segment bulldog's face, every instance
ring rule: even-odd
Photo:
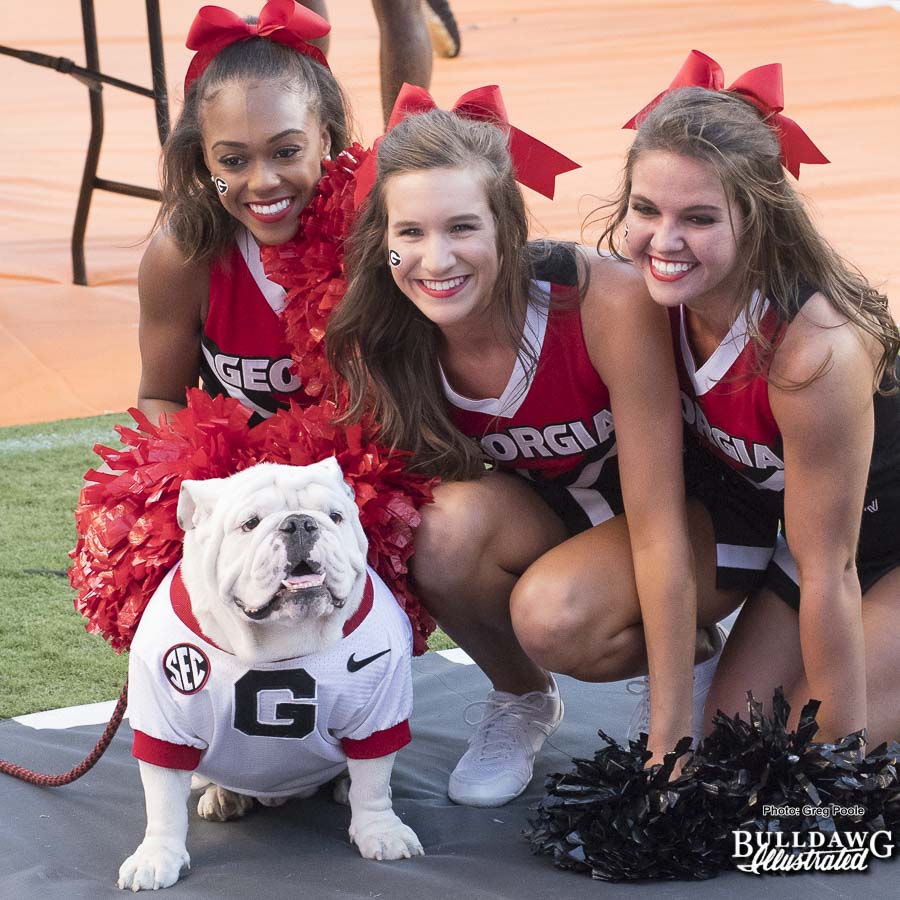
[[[183,482],[179,499],[178,520],[185,533],[183,572],[194,611],[202,627],[227,631],[226,641],[235,647],[241,643],[233,630],[266,632],[292,623],[339,627],[356,609],[364,587],[367,544],[353,496],[334,457],[306,467],[261,464],[224,479]],[[258,644],[263,635],[256,634],[253,641]]]

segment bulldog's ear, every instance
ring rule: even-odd
[[[330,457],[328,462],[332,463],[338,480],[345,492],[348,498],[352,500],[355,499],[355,492],[352,486],[345,480],[342,468],[335,457]]]
[[[342,469],[335,456],[331,456],[316,463],[322,470],[335,477],[337,482],[341,485],[349,498],[354,498],[355,494],[352,487],[345,481]]]
[[[191,530],[198,525],[200,521],[210,513],[218,500],[222,490],[222,485],[225,479],[216,478],[204,480],[183,480],[180,490],[177,508],[177,523],[185,531]]]
[[[337,475],[343,479],[343,474],[340,465],[335,456],[330,456],[319,461],[316,465],[318,466],[323,470]]]

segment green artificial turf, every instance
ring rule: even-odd
[[[73,593],[65,574],[70,564],[68,553],[76,541],[73,514],[85,471],[101,461],[92,451],[94,443],[117,444],[113,424],[131,420],[125,414],[0,429],[0,718],[57,707],[112,699],[118,696],[126,676],[127,656],[117,656],[100,637],[86,634],[82,619],[73,608]]]
[[[0,428],[0,718],[60,707],[113,699],[119,695],[127,673],[127,654],[117,655],[99,636],[86,634],[82,619],[73,606],[74,593],[65,574],[70,564],[68,553],[76,541],[73,514],[85,471],[101,462],[91,449],[95,443],[116,445],[115,423],[132,423],[125,413],[86,419],[67,420],[46,424]],[[439,631],[430,640],[431,649],[443,649],[455,645]]]

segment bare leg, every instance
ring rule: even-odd
[[[893,569],[863,595],[862,610],[866,652],[867,723],[869,735],[869,744],[872,748],[884,741],[900,739],[900,569]]]
[[[870,588],[863,597],[862,612],[866,654],[867,727],[870,747],[875,747],[881,742],[900,739],[900,617],[900,569],[895,569]],[[791,723],[795,724],[803,704],[809,699],[810,691],[805,675],[801,675],[788,694],[792,707]]]
[[[533,561],[565,538],[563,523],[529,487],[510,475],[492,473],[477,481],[443,484],[436,490],[435,503],[423,508],[423,521],[417,533],[412,572],[423,603],[445,631],[469,653],[499,690],[517,694],[546,689],[548,682],[545,672],[526,656],[512,631],[508,600],[518,577]]]
[[[523,792],[532,778],[535,756],[548,736],[556,730],[563,716],[563,705],[554,681],[524,653],[513,632],[509,611],[510,594],[518,578],[528,565],[566,537],[562,522],[521,478],[493,472],[476,481],[442,484],[435,492],[435,502],[422,508],[423,521],[418,529],[412,570],[419,596],[440,625],[468,652],[495,686],[484,701],[478,701],[480,712],[466,749],[449,778],[448,795],[454,802],[481,807],[501,806]]]
[[[430,86],[432,70],[432,47],[420,0],[371,0],[378,23],[380,34],[380,64],[382,104],[385,123],[387,122],[399,91],[404,82],[426,88]]]
[[[511,615],[515,633],[528,655],[548,670],[565,673],[586,681],[612,681],[647,673],[647,662],[639,599],[636,587],[626,518],[622,515],[571,538],[550,551],[529,568],[515,586],[511,600]],[[715,586],[715,547],[711,523],[704,508],[691,500],[688,511],[698,590],[698,629],[695,662],[702,662],[713,653],[708,628],[730,613],[743,599],[739,591],[719,591]]]
[[[748,690],[762,703],[766,712],[770,714],[772,697],[776,687],[783,686],[788,697],[794,684],[803,676],[800,651],[799,618],[797,613],[771,591],[761,590],[746,601],[730,634],[708,697],[704,719],[710,730],[712,717],[718,709],[732,716],[739,713],[745,720],[748,714],[747,701]],[[792,718],[795,722],[799,710],[794,710]]]
[[[802,707],[810,698],[808,683],[803,673],[798,614],[771,591],[761,591],[746,603],[728,640],[707,705],[707,720],[719,708],[731,715],[738,712],[746,717],[746,692],[750,689],[769,711],[774,688],[783,686],[792,708],[788,727],[795,728]],[[866,651],[867,722],[870,747],[885,741],[900,737],[900,569],[895,569],[880,580],[863,596],[862,611]]]

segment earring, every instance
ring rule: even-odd
[[[623,238],[627,239],[629,232],[628,225],[626,222],[624,225]]]

